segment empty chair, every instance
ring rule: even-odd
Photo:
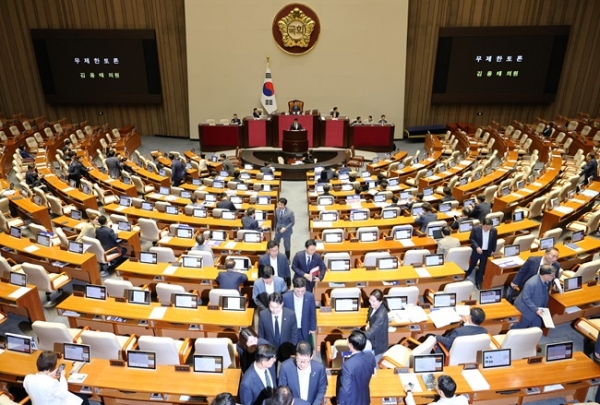
[[[110,360],[111,359],[126,359],[126,351],[135,349],[136,341],[136,335],[134,334],[127,336],[120,336],[110,332],[93,331],[87,330],[82,332],[81,337],[82,343],[85,344],[90,345],[91,357]]]
[[[69,215],[72,210],[76,207],[72,205],[65,205],[63,206],[61,202],[58,198],[48,194],[46,195],[50,209],[51,213],[56,216]]]
[[[39,321],[39,320],[32,323],[32,328],[37,338],[38,348],[40,350],[62,351],[62,347],[58,350],[57,344],[62,345],[62,343],[81,343],[80,336],[84,329],[70,328],[59,322],[53,322]]]
[[[169,232],[168,229],[159,230],[157,224],[154,220],[143,218],[139,218],[138,223],[139,228],[140,226],[140,238],[154,242],[157,242],[164,237],[168,235]]]
[[[170,337],[148,336],[140,336],[138,340],[138,345],[140,350],[154,352],[156,353],[156,365],[175,365],[186,364],[187,360],[192,349],[192,347],[189,337],[182,340],[176,340]]]
[[[487,187],[484,192],[485,200],[485,202],[492,203],[493,203],[495,195],[498,189],[498,187],[497,185],[493,185]]]
[[[414,178],[408,177],[405,182],[405,183],[411,186],[418,187],[419,185],[419,180],[425,176],[427,172],[427,169],[419,169]]]
[[[117,279],[113,278],[109,278],[103,281],[106,288],[107,293],[109,297],[127,297],[126,290],[138,290],[142,288],[133,286],[132,282],[128,280]]]
[[[524,252],[530,250],[533,242],[536,236],[532,234],[529,234],[525,235],[519,236],[514,239],[513,244],[518,244],[520,247],[520,252]]]
[[[8,258],[8,259],[2,256],[0,256],[0,278],[5,279],[9,279],[11,270],[12,271],[17,271],[21,270],[22,266],[21,264],[17,264],[13,259]]]
[[[587,235],[593,234],[597,231],[600,224],[600,210],[588,213],[584,215],[578,220],[572,222],[567,225],[566,229],[574,232],[579,231],[583,231]]]
[[[438,345],[445,355],[446,365],[450,366],[455,365],[471,363],[477,363],[477,356],[479,351],[488,350],[490,345],[491,340],[489,334],[478,334],[480,335],[463,336],[457,337],[453,342],[449,351],[442,343],[438,342]]]
[[[424,262],[424,256],[430,254],[430,251],[426,249],[414,249],[412,250],[408,250],[405,254],[403,258],[402,264],[403,266],[418,265],[422,265]]]
[[[51,299],[51,294],[57,292],[63,293],[62,292],[63,287],[71,281],[71,276],[64,272],[60,273],[48,273],[42,266],[25,262],[22,265],[22,271],[28,275],[28,282],[36,286],[38,290],[45,293],[46,297],[46,302],[44,305],[48,307],[56,306],[56,302]]]
[[[414,286],[408,286],[404,287],[391,287],[386,295],[391,296],[397,297],[406,296],[408,304],[417,304],[419,299],[420,292],[418,287]]]
[[[25,224],[22,219],[18,218],[12,218],[8,215],[7,215],[2,212],[0,212],[0,227],[5,233],[9,234],[10,232],[10,228],[11,226],[20,227],[24,226]]]
[[[119,196],[115,195],[113,191],[111,190],[105,190],[100,187],[96,182],[93,186],[93,188],[97,195],[99,200],[103,206],[106,206],[110,204],[119,202]]]
[[[375,233],[376,236],[374,240],[371,241],[376,242],[379,238],[380,233],[378,227],[362,227],[357,229],[357,231],[356,236],[359,241],[363,241],[363,237],[361,237],[361,235],[366,234],[370,234]],[[366,237],[364,240],[367,241]]]
[[[537,347],[542,335],[542,330],[537,327],[529,327],[531,328],[509,330],[506,334],[498,335],[494,335],[491,339],[491,347],[495,349],[511,349],[511,359],[512,361],[535,356],[537,355]]]
[[[172,263],[177,261],[177,259],[174,253],[172,248],[164,247],[156,247],[154,246],[149,249],[149,251],[157,254],[157,261],[160,262]]]
[[[221,356],[223,360],[223,369],[235,366],[235,348],[230,338],[218,337],[216,338],[204,338],[196,339],[194,346],[195,354],[198,355],[212,355]]]
[[[340,242],[343,242],[345,239],[345,233],[344,229],[326,229],[322,231],[321,239],[326,243],[332,243],[327,241],[330,240],[337,240],[339,237]],[[338,235],[336,236],[327,236],[329,235]],[[333,238],[331,239],[328,238]]]
[[[458,266],[465,272],[468,270],[470,257],[472,252],[472,248],[468,246],[463,246],[459,247],[450,248],[445,258],[445,262],[454,262]]]
[[[595,279],[597,273],[600,269],[600,258],[599,260],[595,260],[585,263],[578,265],[575,271],[571,270],[564,270],[561,276],[561,279],[576,277],[581,276],[582,278],[582,283],[586,283]]]
[[[411,358],[416,355],[425,355],[430,354],[437,341],[434,335],[430,335],[425,341],[421,343],[412,338],[405,338],[402,342],[391,347],[384,353],[378,365],[382,368],[409,367],[410,365]],[[412,349],[408,347],[409,342],[417,345]]]
[[[36,240],[39,233],[46,233],[48,234],[49,232],[44,226],[32,223],[29,225],[29,229],[33,235]],[[51,238],[50,242],[51,246],[56,246],[61,244],[61,243],[60,239],[55,236]]]
[[[175,294],[187,293],[184,287],[180,285],[175,284],[161,283],[156,283],[156,291],[158,300],[160,303],[169,304],[172,302],[172,295]]]
[[[147,194],[155,191],[155,187],[152,185],[145,185],[142,181],[140,177],[135,175],[131,175],[130,178],[131,176],[132,181],[136,188],[137,193],[141,195],[145,195]]]
[[[95,238],[85,236],[81,239],[84,244],[90,245],[86,253],[91,253],[95,255],[100,271],[100,275],[104,277],[108,276],[108,269],[112,262],[118,259],[122,256],[122,251],[118,247],[114,247],[108,250],[104,250],[99,240]]]
[[[207,305],[220,305],[220,298],[223,296],[240,296],[240,292],[238,290],[230,289],[224,289],[214,288],[209,291],[209,304]]]
[[[573,328],[587,339],[589,339],[593,342],[597,341],[600,331],[600,318],[593,319],[579,318],[573,322]]]

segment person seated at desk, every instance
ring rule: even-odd
[[[394,195],[391,199],[391,204],[388,205],[388,207],[399,207],[398,201],[399,203],[399,199],[398,197]]]
[[[65,370],[62,370],[59,375],[57,366],[58,356],[54,351],[43,351],[38,357],[36,361],[37,373],[26,375],[23,382],[23,386],[30,398],[32,405],[53,405],[76,404],[89,404],[87,397],[84,399],[68,391],[68,384]]]
[[[586,163],[582,169],[581,168],[580,176],[584,176],[584,183],[587,184],[590,177],[594,180],[598,180],[598,164],[596,159],[596,155],[593,153],[588,153],[586,157]]]
[[[333,118],[339,118],[340,114],[338,110],[338,107],[333,107],[332,112],[331,110],[330,116]]]
[[[514,306],[521,312],[522,316],[521,321],[511,327],[515,329],[534,327],[542,327],[542,317],[543,313],[540,308],[547,308],[549,296],[550,284],[554,278],[555,270],[553,266],[547,265],[542,265],[537,276],[534,276],[527,280],[521,292],[515,301]]]
[[[357,116],[357,118],[351,122],[351,125],[360,124],[362,124],[361,117],[359,116]]]
[[[298,102],[295,102],[292,106],[290,111],[292,115],[299,115],[303,112],[302,111]]]
[[[245,373],[248,368],[256,361],[255,355],[258,345],[269,344],[269,342],[264,339],[259,338],[257,333],[251,328],[241,328],[236,348],[242,373]]]
[[[331,191],[331,185],[329,184],[324,184],[323,187],[323,193],[319,195],[322,196],[333,196],[330,191]]]
[[[329,183],[329,179],[328,174],[326,170],[321,171],[321,172],[319,176],[318,183],[320,184]]]
[[[239,291],[240,287],[240,284],[245,284],[248,280],[246,274],[239,272],[235,272],[235,261],[232,259],[227,259],[225,265],[226,271],[219,272],[216,281],[219,285],[219,289],[230,289]]]
[[[267,241],[267,253],[260,256],[258,263],[260,268],[264,268],[270,265],[273,269],[273,274],[276,276],[282,277],[287,285],[289,286],[291,281],[291,274],[289,262],[285,254],[279,252],[279,243],[274,240]],[[259,276],[262,277],[262,273],[259,272]]]
[[[68,152],[71,152],[71,148],[72,144],[70,139],[66,139],[62,148],[63,155],[65,156],[69,155]]]
[[[228,159],[225,153],[221,153],[219,156],[219,162],[221,162],[222,166],[222,170],[227,171],[229,177],[233,176],[235,169],[232,162]]]
[[[407,202],[406,207],[407,211],[411,211],[414,204],[417,203],[423,203],[424,194],[422,192],[418,192],[412,197],[412,201]]]
[[[550,247],[545,250],[545,254],[542,256],[532,256],[528,258],[515,276],[510,285],[513,288],[518,288],[522,290],[526,282],[532,277],[538,273],[542,265],[551,265],[555,270],[554,276],[557,278],[560,277],[561,268],[558,262],[559,253],[558,249],[554,247]]]
[[[452,194],[452,190],[450,187],[446,186],[443,189],[444,197],[442,198],[442,202],[454,201],[455,199]]]
[[[272,167],[272,163],[268,161],[265,161],[264,166],[259,169],[261,173],[271,175],[274,173],[274,168]]]
[[[262,405],[266,399],[271,398],[276,382],[275,364],[277,360],[277,350],[272,344],[259,344],[256,350],[256,361],[249,367],[248,367],[241,380],[239,391],[239,397],[241,405]]]
[[[275,277],[273,269],[269,264],[262,269],[262,276],[255,281],[252,294],[253,300],[257,306],[257,308],[261,311],[268,308],[269,304],[269,296],[275,292],[281,294],[287,291],[287,285],[282,277],[276,276]]]
[[[26,145],[22,145],[19,149],[19,153],[20,155],[23,160],[31,160],[31,161],[35,160],[35,157],[30,154],[27,150]]]
[[[244,183],[244,181],[240,179],[240,170],[236,169],[235,169],[233,174],[233,178],[228,182],[235,183]]]
[[[230,121],[231,124],[241,125],[241,121],[238,117],[234,112],[233,117]]]
[[[542,132],[542,136],[546,138],[548,138],[552,135],[554,126],[554,122],[551,122],[547,123],[543,131]]]
[[[373,119],[372,115],[369,115],[368,118],[363,121],[363,124],[369,124],[373,123]]]
[[[343,164],[341,165],[340,165],[337,172],[338,172],[338,176],[344,174],[351,174],[349,173],[353,170],[352,169],[344,164]]]
[[[437,379],[436,390],[440,398],[438,401],[430,403],[430,405],[434,404],[447,405],[469,405],[469,401],[468,398],[462,395],[456,395],[456,390],[457,386],[456,383],[450,375],[440,375]],[[412,384],[404,388],[406,392],[405,403],[407,405],[416,405],[412,390]]]
[[[485,201],[485,195],[479,194],[476,198],[477,203],[470,211],[468,215],[470,219],[471,218],[478,219],[482,224],[487,214],[491,213],[491,204]]]
[[[192,194],[190,197],[190,206],[195,207],[203,207],[203,205],[202,204],[198,202],[198,197],[196,194]]]
[[[208,169],[206,157],[206,153],[201,153],[200,155],[200,159],[198,162],[200,174],[201,174],[208,171]]]
[[[304,129],[297,118],[296,117],[290,127],[290,130],[295,131],[303,130]]]
[[[308,151],[303,154],[303,157],[302,162],[307,164],[311,164],[314,163],[314,158],[312,152],[313,151],[309,149]]]
[[[444,335],[446,336],[436,336],[436,340],[444,345],[449,351],[455,339],[462,336],[470,336],[489,333],[487,331],[481,324],[485,321],[486,315],[483,309],[479,307],[472,307],[468,316],[464,320],[463,326],[451,330]],[[435,351],[441,353],[441,350],[438,346]]]
[[[31,188],[35,187],[39,187],[45,190],[46,188],[45,184],[42,182],[39,174],[35,165],[33,164],[28,164],[27,169],[28,167],[25,177],[26,182]]]
[[[426,231],[427,226],[430,222],[437,221],[438,217],[437,213],[432,213],[432,209],[430,203],[426,202],[422,204],[423,212],[420,216],[415,219],[415,225],[421,225],[420,231],[423,233]]]
[[[92,212],[88,217],[88,221],[84,223],[83,227],[82,227],[78,236],[76,239],[77,242],[82,242],[82,238],[85,237],[96,238],[96,228],[98,225],[98,216]]]
[[[253,114],[252,114],[255,119],[257,119],[261,118],[261,112],[256,108],[253,109]]]
[[[260,227],[258,222],[255,218],[256,214],[255,212],[255,208],[251,207],[246,210],[246,214],[242,219],[242,229],[247,230],[260,230]]]
[[[451,236],[451,228],[448,226],[443,226],[441,232],[443,237],[437,241],[438,248],[437,246],[437,254],[443,254],[445,259],[446,255],[447,257],[448,252],[451,248],[460,247],[460,242],[458,239]]]
[[[388,122],[385,115],[382,114],[380,120],[377,122],[380,124],[387,124]]]
[[[191,248],[191,250],[209,252],[213,257],[213,261],[214,259],[214,254],[210,246],[207,246],[205,243],[206,241],[204,237],[203,232],[199,232],[196,237],[196,245]]]
[[[234,204],[234,203],[230,201],[229,197],[226,193],[222,193],[221,196],[220,201],[216,203],[216,208],[225,209],[235,212],[237,209]]]
[[[451,225],[452,230],[458,230],[461,223],[464,222],[472,220],[469,217],[470,209],[467,207],[463,207],[461,211],[461,216],[457,218],[456,215],[454,221]]]

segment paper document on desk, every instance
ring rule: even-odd
[[[587,189],[582,192],[581,193],[581,194],[592,198],[596,197],[599,193],[596,191]]]
[[[161,199],[163,195],[158,193],[150,193],[149,198],[154,199]]]
[[[106,178],[105,183],[111,183],[115,181],[115,179],[111,178],[107,179]]]
[[[551,384],[553,385],[548,385],[543,387],[543,392],[549,392],[559,390],[563,390],[564,388],[565,387],[561,384]]]
[[[166,313],[167,307],[155,307],[152,311],[149,317],[151,319],[162,319]]]
[[[68,187],[61,190],[61,191],[65,193],[67,193],[75,189],[72,187]]]
[[[238,242],[232,241],[228,241],[224,246],[223,248],[226,249],[234,249],[236,247],[237,243]]]
[[[322,242],[317,242],[316,244],[316,248],[319,252],[320,251],[324,250],[325,246],[324,248],[324,243]]]
[[[417,267],[413,269],[417,272],[417,273],[419,277],[426,278],[431,277],[431,275],[428,270],[424,267]]]
[[[394,311],[390,311],[389,315],[393,320],[394,323],[402,323],[406,324],[410,323],[410,319],[406,310],[392,310]]]
[[[31,245],[26,247],[22,250],[24,250],[29,253],[32,253],[40,249],[39,248],[39,247],[35,245]]]
[[[550,329],[551,328],[555,328],[555,326],[553,322],[551,314],[548,308],[539,308],[542,312],[543,313],[542,318],[545,327]]]
[[[431,175],[433,176],[429,176],[428,179],[433,180],[439,180],[442,178],[436,175]]]
[[[178,199],[178,197],[174,195],[169,195],[164,198],[168,201],[174,201]]]
[[[406,309],[407,313],[410,320],[410,321],[414,323],[427,321],[428,319],[427,313],[426,313],[422,307],[415,305],[410,305],[406,307]]]
[[[586,201],[574,198],[572,199],[569,200],[569,201],[574,203],[581,204],[585,204],[586,202]]]
[[[120,212],[124,211],[127,207],[123,206],[119,206],[115,208],[115,211],[119,211]]]
[[[528,193],[532,193],[534,191],[527,188],[524,188],[520,190],[520,191]]]
[[[170,236],[166,236],[162,238],[159,241],[159,243],[165,243],[163,244],[169,243],[172,239],[174,237]]]
[[[456,313],[460,316],[468,316],[470,313],[470,307],[469,305],[465,305],[459,304],[461,305],[456,305],[455,309]]]
[[[429,314],[429,318],[434,324],[436,328],[441,328],[449,325],[453,323],[460,322],[461,320],[460,316],[456,312],[453,308],[442,308],[438,309],[432,309]]]
[[[469,370],[462,370],[462,374],[465,380],[466,380],[473,391],[482,391],[489,390],[490,386],[482,374],[479,369],[471,369]]]
[[[332,227],[332,222],[330,221],[313,221],[313,225],[320,228],[328,228]]]
[[[411,240],[413,239],[401,239],[403,240],[399,240],[400,244],[404,247],[414,247],[415,245],[415,243]]]
[[[375,205],[374,206],[378,207],[379,208],[384,208],[388,206],[389,204],[386,202],[377,202],[373,204]]]
[[[505,268],[522,266],[524,262],[525,261],[518,256],[512,256],[514,257],[496,259],[492,260],[492,262],[502,268]]]
[[[423,391],[422,387],[417,378],[417,375],[413,373],[399,373],[398,375],[400,379],[403,388],[404,387],[408,387],[409,383],[412,384],[412,388],[411,388],[413,392],[423,392]]]
[[[423,197],[423,201],[433,201],[437,200],[437,197],[433,195],[429,196]]]
[[[570,207],[563,206],[559,206],[559,207],[554,208],[554,210],[565,214],[568,214],[574,211],[574,209]]]
[[[17,299],[24,295],[25,294],[30,291],[30,288],[26,287],[21,287],[9,294],[9,298],[13,299]]]
[[[88,374],[79,373],[75,373],[68,376],[68,382],[73,383],[81,383],[87,378]]]
[[[67,317],[79,317],[80,315],[80,314],[74,311],[66,310],[67,311],[63,311],[61,315]]]
[[[167,266],[164,270],[162,274],[165,275],[173,275],[178,268],[178,266]]]

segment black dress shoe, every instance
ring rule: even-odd
[[[480,289],[481,291],[482,287],[480,282],[476,282],[476,287],[479,291]]]

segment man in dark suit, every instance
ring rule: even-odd
[[[338,110],[338,107],[334,107],[330,114],[331,117],[334,118],[339,118],[340,114]]]
[[[295,405],[321,405],[323,401],[327,388],[327,379],[324,366],[319,362],[312,359],[313,350],[309,343],[305,341],[300,341],[296,347],[296,356],[282,363],[279,374],[279,386],[288,386],[292,392]]]
[[[482,193],[476,197],[477,203],[470,212],[469,215],[470,218],[478,219],[482,224],[487,214],[491,213],[491,204],[485,201],[485,197]]]
[[[420,216],[415,219],[415,224],[421,226],[420,230],[423,234],[426,230],[427,226],[430,222],[437,221],[438,217],[437,213],[432,213],[432,208],[430,203],[426,202],[422,206],[424,212]]]
[[[436,340],[444,345],[449,351],[455,339],[462,336],[469,336],[481,334],[487,334],[487,330],[480,326],[485,320],[486,316],[482,308],[476,307],[472,307],[469,314],[464,321],[463,326],[451,330],[443,336],[436,336]],[[439,349],[435,351],[441,352],[441,350]]]
[[[258,119],[259,118],[261,117],[261,113],[259,112],[257,108],[254,108],[253,111],[253,117]]]
[[[265,174],[269,174],[269,175],[273,174],[274,170],[273,171],[272,163],[268,161],[267,160],[264,164],[264,166],[259,169],[261,173]]]
[[[119,244],[117,236],[113,229],[105,225],[108,223],[107,217],[103,215],[98,218],[98,222],[99,226],[96,230],[96,238],[100,243],[105,251],[108,251],[109,249],[116,248],[121,252],[121,258],[119,258],[120,261],[124,260],[127,249]],[[101,275],[109,275],[105,270],[101,271]]]
[[[227,158],[226,154],[222,153],[219,155],[219,159],[222,165],[222,170],[227,171],[228,175],[228,176],[232,177],[235,171],[235,168],[232,162]]]
[[[185,166],[179,158],[172,154],[170,154],[169,157],[171,161],[171,168],[172,172],[171,181],[172,186],[178,187],[185,180],[186,170]]]
[[[478,289],[481,289],[481,285],[484,275],[487,263],[488,257],[492,256],[496,249],[497,243],[497,230],[492,225],[492,220],[488,218],[483,220],[482,225],[477,226],[472,229],[470,235],[470,241],[472,249],[472,253],[470,259],[470,265],[464,277],[469,277],[479,261],[479,269],[476,274],[475,278],[475,282]]]
[[[312,292],[316,279],[322,280],[325,275],[326,267],[320,255],[316,251],[316,241],[313,239],[308,239],[305,243],[305,250],[296,253],[292,262],[292,269],[294,273],[294,278],[298,278],[303,277],[308,281],[307,286],[307,291]],[[316,272],[320,273],[317,276]]]
[[[584,176],[584,181],[586,185],[590,177],[594,180],[598,179],[597,171],[598,173],[598,164],[594,153],[589,153],[586,157],[587,162],[582,169],[580,175]]]
[[[283,294],[283,303],[285,308],[289,308],[295,312],[297,321],[297,328],[298,340],[301,341],[309,342],[310,335],[316,333],[316,308],[314,295],[306,290],[307,280],[304,278],[295,278],[293,282],[293,291],[289,291]]]
[[[598,364],[600,365],[600,337],[596,340],[594,352],[592,356],[593,360]],[[600,389],[598,389],[595,396],[595,402],[599,402],[600,404]]]
[[[237,115],[234,112],[233,117],[230,122],[231,124],[240,125],[241,125],[241,122]]]
[[[452,201],[456,200],[452,194],[452,189],[449,187],[447,186],[443,188],[444,198],[443,196],[442,202],[445,202]]]
[[[363,352],[367,342],[365,334],[361,331],[356,330],[351,333],[348,339],[348,346],[351,352],[351,356],[344,362],[337,379],[336,393],[337,405],[367,405],[371,403],[369,385],[376,366],[375,356],[370,352]]]
[[[246,212],[246,215],[242,218],[241,223],[242,221],[242,229],[247,230],[254,230],[258,231],[260,228],[258,221],[255,218],[255,208],[251,207],[249,207]]]
[[[273,267],[275,275],[283,278],[289,287],[291,280],[291,276],[289,263],[288,259],[284,254],[279,252],[279,244],[276,240],[272,240],[267,243],[267,253],[259,257],[259,262],[258,260],[259,267],[264,266],[269,266]]]
[[[276,375],[274,366],[277,359],[276,355],[277,351],[276,348],[269,344],[262,344],[257,346],[256,355],[256,361],[246,371],[243,375],[240,385],[239,392],[239,398],[242,405],[262,405],[265,400],[270,398],[276,385]]]
[[[121,172],[123,169],[119,159],[115,154],[114,150],[110,149],[107,153],[107,158],[105,161],[108,171],[109,176],[112,178],[120,178]]]
[[[300,124],[298,119],[296,117],[290,127],[290,130],[296,131],[303,130],[303,128],[301,124]]]
[[[235,266],[235,261],[232,259],[228,259],[225,263],[226,272],[219,272],[216,279],[220,289],[231,289],[239,291],[240,285],[245,283],[248,279],[245,273],[237,272],[234,270]]]
[[[461,216],[457,218],[455,216],[455,221],[451,224],[451,228],[454,230],[458,230],[462,222],[470,221],[471,219],[467,216],[469,216],[470,210],[468,207],[463,207],[461,211]]]
[[[230,201],[229,197],[226,193],[222,193],[221,196],[220,201],[217,202],[216,207],[217,208],[224,209],[235,212],[237,209],[234,204],[234,203]]]
[[[510,286],[514,288],[518,287],[522,290],[527,280],[538,273],[539,270],[542,265],[551,265],[555,270],[554,277],[559,278],[561,269],[557,261],[559,256],[558,248],[552,247],[547,249],[546,250],[544,256],[532,256],[527,259],[512,281]]]
[[[269,304],[268,311],[262,311],[259,315],[259,337],[268,341],[277,348],[279,361],[286,361],[293,353],[295,346],[298,342],[297,335],[297,321],[294,311],[288,308],[283,308],[283,298],[280,293],[274,292],[269,297]]]
[[[511,327],[514,329],[534,327],[542,327],[542,311],[538,308],[547,308],[549,296],[549,286],[554,278],[555,269],[552,266],[544,265],[540,268],[539,275],[530,278],[525,284],[521,293],[517,298],[514,305],[521,312],[522,316],[521,321]]]
[[[278,205],[275,211],[274,220],[275,235],[274,240],[279,243],[283,237],[283,241],[285,250],[285,254],[289,261],[291,251],[291,236],[293,232],[293,227],[295,223],[295,216],[293,211],[287,207],[287,198],[279,198]]]
[[[268,308],[270,296],[273,292],[282,294],[287,291],[287,286],[283,278],[274,275],[273,268],[268,265],[264,267],[260,278],[255,281],[253,288],[253,300],[260,311]]]

